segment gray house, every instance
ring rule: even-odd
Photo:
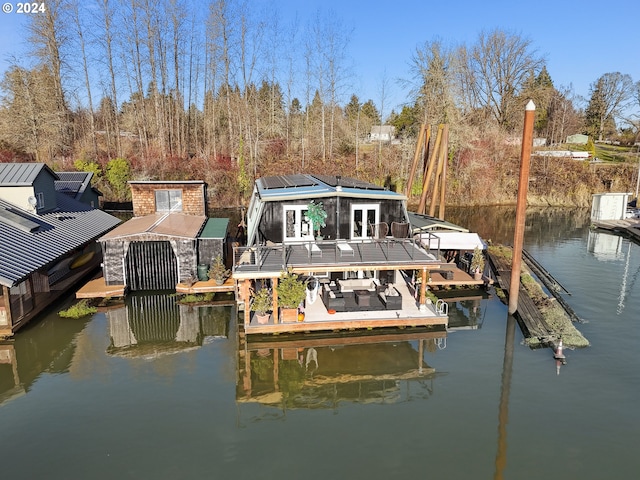
[[[96,247],[95,240],[120,223],[119,219],[57,191],[54,183],[60,179],[49,167],[40,163],[0,163],[0,337],[10,336],[61,296],[66,294],[80,280],[98,267],[101,261],[100,251]]]

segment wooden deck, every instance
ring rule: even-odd
[[[394,284],[402,296],[402,308],[397,310],[363,310],[339,312],[330,314],[320,297],[312,304],[306,306],[304,321],[298,322],[274,323],[272,316],[267,324],[259,324],[255,318],[251,317],[248,325],[244,325],[244,333],[249,334],[276,334],[302,332],[332,331],[386,328],[400,328],[434,326],[446,327],[448,323],[448,316],[437,313],[433,305],[426,305],[421,309],[409,288],[404,282],[398,282]]]
[[[593,222],[593,226],[597,228],[627,235],[631,238],[637,241],[640,241],[640,223],[635,218],[630,220],[622,220],[600,221]]]
[[[426,285],[431,286],[444,286],[479,285],[492,284],[493,280],[485,276],[483,276],[481,280],[476,280],[470,275],[454,265],[445,264],[447,265],[442,265],[441,269],[437,270],[433,270],[428,273],[430,278]],[[445,278],[445,271],[449,271],[453,272],[453,279],[449,279]]]
[[[223,285],[217,285],[214,280],[199,281],[190,286],[183,283],[178,283],[176,286],[176,292],[180,294],[212,293],[225,292],[233,292],[237,289],[233,278],[228,278]]]
[[[81,299],[96,298],[119,297],[123,297],[126,292],[126,285],[119,285],[107,286],[102,275],[91,280],[80,288],[76,293],[76,298]]]

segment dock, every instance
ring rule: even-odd
[[[539,306],[520,282],[517,308],[515,315],[523,333],[528,340],[530,345],[546,345],[556,348],[556,343],[561,337],[565,345],[577,347],[588,346],[588,342],[572,324],[578,319],[576,315],[568,304],[559,298],[558,290],[565,290],[530,254],[525,253],[523,257],[527,265],[552,294],[554,298],[547,298],[544,303],[556,303],[555,307],[560,307],[564,313],[565,321],[554,320],[553,325],[544,318],[543,307]],[[508,294],[510,288],[511,264],[501,255],[488,251],[487,256],[500,288]],[[510,247],[501,247],[506,249]]]
[[[605,230],[624,235],[640,243],[640,222],[636,219],[623,220],[601,220],[592,222],[592,226],[593,228]]]

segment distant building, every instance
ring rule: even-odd
[[[391,141],[395,139],[395,127],[388,125],[375,125],[377,126],[372,126],[370,136],[370,141]]]
[[[585,145],[588,143],[588,139],[589,139],[588,135],[580,134],[575,134],[567,137],[566,142],[566,143],[570,144]]]
[[[543,137],[539,138],[534,138],[533,141],[533,147],[542,147],[546,146],[547,142],[547,139]]]

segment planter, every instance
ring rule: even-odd
[[[197,276],[199,281],[207,281],[209,278],[208,273],[209,269],[209,265],[207,264],[198,264],[197,269]]]
[[[266,324],[268,323],[270,318],[270,314],[268,313],[260,315],[261,314],[256,313],[255,316],[258,324]]]
[[[296,308],[282,308],[280,312],[280,318],[282,323],[293,323],[298,321],[298,309]]]
[[[473,273],[473,276],[474,280],[482,280],[482,272],[477,271]]]

